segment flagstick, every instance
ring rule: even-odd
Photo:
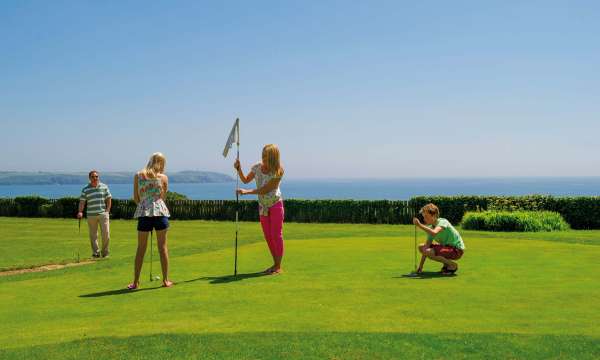
[[[237,159],[236,163],[239,163],[239,148],[240,140],[239,133],[239,118],[236,118],[234,125],[230,133],[223,152],[223,156],[226,158],[231,147],[234,141],[236,142],[237,146]],[[236,226],[235,247],[234,270],[234,276],[237,276],[237,266],[238,244],[239,220],[239,175],[239,168],[235,168],[238,170],[235,175],[236,181]]]
[[[237,190],[239,189],[239,176],[236,176],[236,226],[235,249],[234,272],[234,276],[237,276],[237,263],[238,243],[239,221],[239,194]],[[239,163],[239,126],[238,124],[237,133],[237,137],[236,141],[237,149],[237,160]]]
[[[236,217],[235,215],[236,225],[235,245],[234,272],[234,276],[237,276],[237,265],[238,247],[238,243],[239,221],[239,195],[237,191],[236,192]],[[240,179],[236,180],[236,189],[239,189],[239,180]],[[238,147],[238,160],[239,158],[239,145]]]

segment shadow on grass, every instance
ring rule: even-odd
[[[112,290],[100,292],[81,295],[78,297],[83,298],[90,298],[97,297],[110,296],[117,295],[130,294],[142,291],[152,290],[156,290],[162,288],[160,287],[153,287],[151,288],[139,288],[136,290],[130,290],[126,288],[122,289]]]
[[[426,279],[447,278],[452,278],[458,276],[455,274],[442,274],[438,272],[423,272],[419,274],[413,273],[404,274],[400,276],[396,276],[393,278],[414,279]]]
[[[212,277],[204,277],[183,282],[189,282],[201,280],[209,281],[209,283],[214,284],[223,284],[240,281],[252,278],[260,277],[265,276],[273,276],[262,272],[257,272],[253,273],[249,273],[233,275],[229,275]]]

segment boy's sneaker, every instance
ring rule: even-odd
[[[100,258],[100,254],[92,254],[92,258],[95,259],[96,259]]]

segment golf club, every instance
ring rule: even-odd
[[[78,218],[78,235],[80,238],[81,232],[81,218]],[[77,263],[81,262],[80,261],[80,253],[78,249],[77,251]]]
[[[417,273],[417,227],[418,226],[414,225],[414,273]]]
[[[150,258],[151,258],[150,263],[150,277],[149,275],[150,281],[159,280],[160,280],[160,276],[157,275],[155,276],[152,275],[153,256],[153,231],[151,231],[150,242],[151,253]]]
[[[402,275],[404,277],[417,277],[421,276],[417,273],[417,264],[416,266],[417,258],[416,248],[417,244],[417,232],[416,225],[414,225],[414,230],[415,228],[414,235],[414,270],[408,274]]]
[[[402,275],[404,277],[417,277],[421,276],[417,273],[417,227],[418,226],[414,225],[414,268],[412,272],[408,274]],[[414,216],[420,218],[420,216],[418,215],[422,214],[420,212]]]

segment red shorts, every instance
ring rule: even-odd
[[[441,256],[447,259],[453,260],[457,260],[461,258],[463,254],[463,250],[449,246],[445,246],[438,244],[432,244],[430,247],[434,249],[436,257],[437,256]]]

